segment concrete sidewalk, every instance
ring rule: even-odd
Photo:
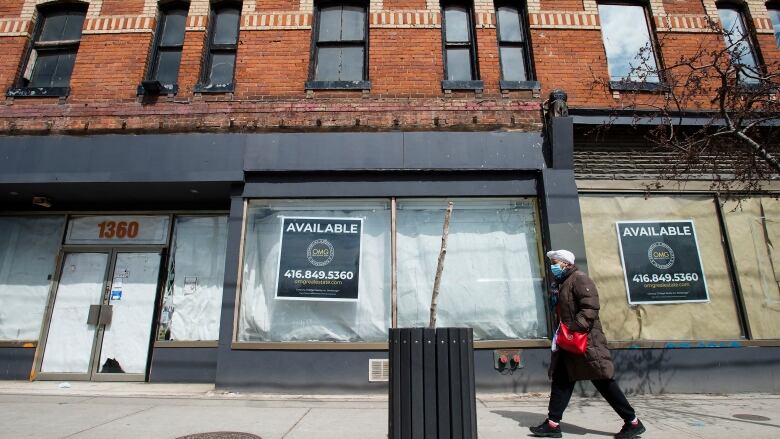
[[[212,385],[124,383],[70,383],[71,388],[60,388],[58,382],[0,382],[0,438],[173,438],[200,433],[223,431],[250,433],[266,439],[358,439],[385,438],[387,433],[387,395],[319,395],[313,396],[223,392],[214,390]],[[648,428],[644,438],[780,438],[780,395],[741,394],[737,395],[683,395],[637,396],[629,398]],[[543,420],[546,412],[547,394],[478,394],[478,435],[483,439],[529,438],[527,427]],[[621,422],[601,398],[573,398],[563,425],[564,437],[588,438],[609,437],[620,428]]]

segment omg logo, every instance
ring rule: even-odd
[[[327,239],[317,239],[310,243],[307,249],[307,258],[310,263],[315,266],[320,267],[328,265],[334,259],[334,247]]]
[[[661,242],[655,242],[650,245],[647,253],[650,263],[657,268],[664,270],[669,268],[675,263],[675,254],[671,247],[665,243]]]

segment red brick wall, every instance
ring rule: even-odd
[[[14,17],[20,15],[24,0],[2,0],[0,3],[0,17]]]
[[[201,69],[206,32],[202,31],[186,31],[185,36],[178,77],[179,96],[191,96],[193,88],[199,81],[201,73]]]
[[[480,79],[484,81],[484,92],[488,94],[500,92],[498,85],[500,80],[500,68],[496,29],[479,29],[477,32],[477,51],[480,74]]]
[[[261,0],[256,2],[256,11],[291,11],[298,10],[300,6],[300,0]]]
[[[101,11],[101,15],[134,15],[143,13],[144,0],[103,0]]]
[[[533,31],[531,36],[534,49],[534,58],[537,76],[542,86],[542,95],[546,97],[552,89],[561,88],[567,92],[569,105],[574,106],[604,107],[613,104],[612,95],[599,84],[609,80],[605,53],[600,31],[596,30],[567,30],[546,29]]]
[[[426,0],[384,0],[383,4],[385,9],[392,10],[422,10],[426,9]]]
[[[307,94],[303,88],[309,74],[311,29],[241,30],[237,59],[235,93],[194,95],[192,91],[201,74],[205,32],[187,31],[179,76],[179,93],[172,102],[167,96],[137,103],[136,88],[144,74],[152,36],[150,31],[83,35],[68,98],[7,99],[0,107],[0,133],[10,130],[17,132],[104,130],[262,130],[299,129],[303,130],[460,129],[474,130],[514,127],[539,128],[539,105],[552,88],[567,90],[571,107],[611,107],[624,105],[636,99],[641,103],[664,98],[661,93],[622,93],[616,98],[607,85],[609,77],[600,29],[577,28],[574,20],[555,18],[530,30],[536,77],[542,85],[542,98],[532,98],[529,92],[500,95],[500,67],[495,28],[476,30],[480,78],[486,83],[483,95],[463,91],[446,94],[441,90],[443,67],[440,27],[371,27],[369,38],[369,78],[373,87],[367,95],[360,91],[317,91]],[[719,34],[680,32],[658,32],[666,65],[691,52],[703,41],[710,41],[714,48],[723,43]],[[15,79],[27,37],[0,34],[0,86],[7,89]],[[102,15],[139,15],[142,9],[143,0],[104,0]],[[704,14],[701,0],[665,0],[664,5],[668,14]],[[582,0],[541,0],[543,11],[582,11]],[[257,11],[298,11],[299,0],[258,1]],[[780,53],[771,34],[757,35],[766,62],[780,62]],[[385,10],[421,10],[427,6],[424,0],[385,0]],[[17,18],[22,0],[0,1],[0,18]]]
[[[0,53],[3,53],[0,57],[0,91],[3,91],[13,85],[16,80],[18,71],[21,61],[21,59],[24,55],[24,49],[28,41],[28,37],[4,37],[0,39]]]
[[[236,96],[245,99],[254,99],[269,96],[291,96],[304,97],[304,85],[308,75],[311,30],[275,30],[273,31],[242,31],[240,35],[240,43],[237,55],[236,72]]]
[[[584,9],[582,0],[541,0],[541,11],[583,11]]]
[[[441,39],[441,29],[416,30],[412,29],[385,29],[375,28],[370,31],[369,78],[372,84],[372,93],[380,95],[421,97],[441,95],[441,81],[443,77],[443,65]]]
[[[148,50],[151,40],[151,33],[137,33],[135,34],[111,34],[83,35],[81,41],[74,70],[71,79],[71,94],[68,100],[77,101],[94,101],[135,100],[137,88],[144,76]]]
[[[668,14],[705,14],[705,9],[701,0],[663,0],[664,11]]]

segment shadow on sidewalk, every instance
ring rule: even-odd
[[[521,411],[496,410],[491,412],[518,422],[519,426],[526,432],[528,427],[538,425],[543,419],[540,417],[544,416],[536,413]],[[612,437],[615,433],[595,430],[584,428],[564,422],[561,422],[561,429],[565,434],[584,435],[588,434]]]

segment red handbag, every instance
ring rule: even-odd
[[[569,352],[580,355],[585,353],[588,343],[588,332],[579,332],[570,330],[566,324],[562,322],[560,322],[556,343],[558,347]]]

